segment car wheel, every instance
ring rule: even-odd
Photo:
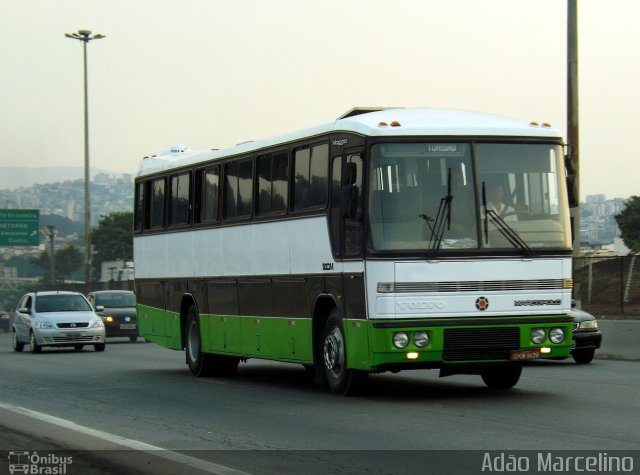
[[[84,345],[74,345],[74,350],[77,351],[81,351],[83,349]]]
[[[575,362],[579,364],[586,364],[590,363],[593,359],[595,354],[595,349],[583,349],[579,350],[573,350],[572,356]]]
[[[94,344],[94,350],[97,352],[102,352],[105,350],[106,344],[104,343],[100,343],[98,344]]]
[[[481,369],[481,376],[486,386],[492,389],[509,389],[516,385],[520,378],[522,370],[522,365],[514,365],[510,366],[500,366],[485,368]]]
[[[42,349],[41,345],[37,345],[35,335],[32,331],[30,334],[30,351],[33,353],[40,353]]]
[[[24,343],[20,342],[17,336],[17,334],[15,330],[12,333],[12,345],[13,349],[15,352],[19,352],[23,351],[24,347]]]
[[[362,390],[367,379],[368,373],[347,368],[346,363],[346,350],[343,326],[343,321],[339,314],[337,309],[333,309],[329,315],[325,327],[324,337],[322,347],[323,363],[326,377],[330,388],[333,393],[343,395],[352,395],[356,394]]]
[[[131,342],[137,342],[138,338],[137,336],[130,336],[129,338]]]

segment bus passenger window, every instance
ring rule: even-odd
[[[228,163],[225,166],[225,190],[224,194],[225,198],[225,218],[231,218],[251,215],[252,201],[253,165],[253,159]]]
[[[203,171],[204,179],[203,178],[202,206],[202,215],[201,219],[203,222],[210,221],[216,221],[219,219],[218,212],[219,190],[219,167]]]
[[[165,224],[165,178],[157,179],[151,182],[150,220],[150,228],[162,228]]]
[[[140,182],[136,184],[135,191],[135,206],[134,231],[140,231],[143,229],[144,217],[144,183]]]
[[[184,174],[172,176],[170,180],[171,184],[170,194],[170,226],[190,224],[190,173],[186,173]]]
[[[259,215],[286,210],[288,181],[288,157],[286,152],[282,152],[271,155],[271,154],[260,156],[256,159],[257,169],[257,178],[258,182],[257,187],[257,214]]]
[[[323,207],[327,204],[328,190],[328,166],[329,162],[328,149],[328,144],[322,144],[313,147],[297,150],[294,156],[294,175],[295,179],[294,188],[294,201],[293,206],[295,210],[299,210],[307,208],[314,208]]]

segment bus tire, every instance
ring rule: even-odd
[[[337,309],[334,308],[330,313],[325,325],[322,344],[322,362],[327,380],[332,393],[346,396],[357,394],[362,390],[368,375],[366,372],[351,369],[347,368],[346,361],[346,349],[343,325],[343,321]]]
[[[510,389],[516,385],[520,378],[522,370],[522,365],[511,365],[509,366],[498,366],[483,368],[480,373],[483,381],[489,389]]]
[[[191,305],[188,310],[187,315],[185,331],[186,351],[186,360],[190,371],[197,377],[202,377],[210,375],[210,370],[211,366],[208,355],[201,351],[201,338],[199,317],[197,309],[195,305]]]
[[[195,376],[200,377],[212,376],[217,377],[230,377],[236,374],[240,358],[201,352],[201,337],[199,315],[196,307],[193,304],[188,310],[185,330],[186,340],[186,360],[190,370]]]

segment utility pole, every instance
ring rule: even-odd
[[[578,257],[580,253],[580,206],[579,208],[580,197],[579,134],[579,106],[578,83],[578,31],[577,8],[577,0],[568,0],[567,57],[568,64],[567,73],[567,132],[568,144],[572,146],[572,161],[571,166],[575,175],[575,180],[574,191],[576,195],[577,206],[570,209],[573,239],[573,253],[574,257]]]
[[[50,242],[50,282],[52,285],[55,284],[55,260],[54,243],[56,232],[55,226],[47,225],[45,234],[49,238]]]
[[[91,249],[91,222],[90,199],[90,182],[89,159],[89,125],[88,102],[88,78],[87,55],[87,44],[91,41],[104,38],[106,37],[101,34],[92,35],[91,30],[79,30],[78,32],[64,35],[68,38],[81,41],[83,45],[84,73],[84,209],[85,259],[85,282],[89,283],[91,280],[91,260],[92,256]]]

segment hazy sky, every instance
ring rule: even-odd
[[[0,166],[83,165],[82,45],[63,36],[83,28],[108,37],[89,43],[89,73],[91,166],[134,174],[141,157],[158,153],[175,143],[184,143],[194,149],[218,148],[329,122],[354,106],[428,106],[476,110],[547,122],[566,132],[566,0],[328,0],[6,0],[0,18]],[[579,5],[579,41],[582,195],[603,193],[612,198],[640,194],[637,142],[640,106],[640,36],[639,32],[640,4],[637,0],[580,0]]]

